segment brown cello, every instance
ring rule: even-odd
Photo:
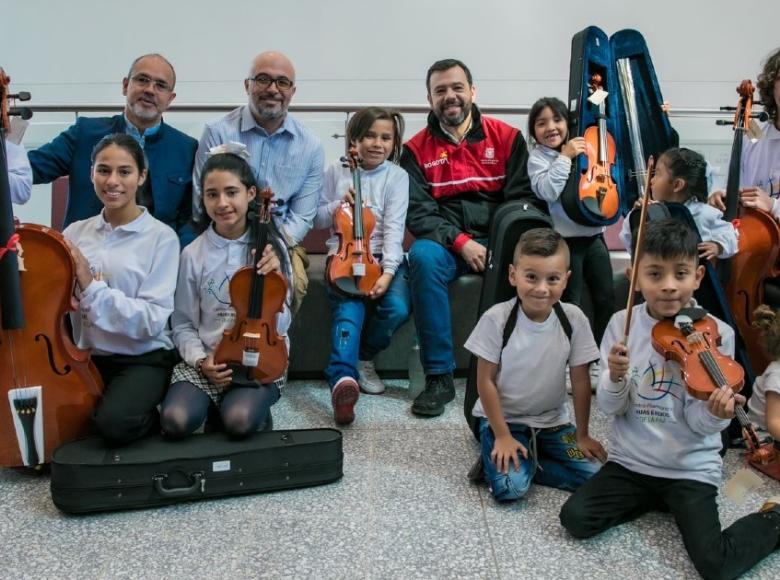
[[[353,182],[354,203],[341,205],[333,214],[333,228],[339,242],[338,250],[334,255],[329,257],[326,274],[328,282],[332,288],[347,296],[358,297],[367,297],[382,273],[380,264],[375,260],[370,247],[370,237],[376,223],[375,217],[369,208],[363,205],[359,170],[360,160],[355,147],[350,147],[348,155],[341,160],[349,166]]]
[[[752,326],[754,310],[764,302],[764,280],[779,276],[778,259],[780,252],[780,226],[772,215],[759,209],[745,207],[739,204],[740,169],[743,138],[747,130],[751,115],[752,100],[754,89],[750,80],[744,80],[736,90],[740,96],[736,109],[734,121],[734,136],[728,174],[724,219],[733,223],[738,235],[738,253],[731,259],[730,273],[726,287],[726,295],[740,334],[745,342],[750,362],[756,376],[764,372],[768,362],[759,341],[759,331]]]
[[[620,209],[620,200],[617,186],[612,176],[612,167],[615,161],[616,147],[614,139],[607,129],[605,100],[600,100],[598,107],[597,124],[587,128],[583,136],[586,143],[586,154],[589,166],[580,178],[579,195],[584,206],[593,213],[606,219],[612,219]],[[592,75],[589,87],[592,94],[602,89],[602,76],[596,73]]]
[[[73,295],[76,280],[74,261],[62,235],[46,227],[31,224],[15,225],[12,214],[5,147],[5,132],[8,128],[8,114],[20,114],[8,107],[8,78],[0,68],[0,99],[2,110],[0,125],[0,260],[0,466],[37,466],[50,460],[52,451],[62,443],[87,435],[90,430],[91,416],[103,390],[102,380],[87,351],[80,349],[73,343],[65,323],[66,314],[77,309]]]
[[[229,283],[231,303],[237,315],[233,327],[224,331],[223,336],[214,353],[215,364],[226,363],[233,371],[232,382],[242,384],[255,382],[266,383],[279,379],[287,369],[288,353],[285,340],[277,331],[277,316],[283,309],[289,285],[280,272],[258,273],[255,263],[237,270]],[[269,237],[268,232],[271,215],[271,190],[266,188],[259,193],[255,218],[254,241],[254,260],[258,260],[267,244]]]

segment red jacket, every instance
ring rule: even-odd
[[[482,116],[475,104],[472,109],[472,127],[462,141],[456,144],[444,134],[435,115],[431,112],[428,118],[428,126],[405,143],[401,164],[410,175],[409,207],[407,214],[407,227],[416,237],[432,239],[457,251],[471,238],[487,238],[491,217],[498,204],[509,199],[526,199],[547,213],[546,204],[540,202],[532,192],[527,172],[527,148],[520,131],[497,119]]]

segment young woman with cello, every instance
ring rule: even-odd
[[[375,370],[372,360],[376,354],[388,346],[394,332],[409,316],[411,305],[407,266],[402,247],[408,201],[408,174],[396,164],[400,156],[404,124],[401,114],[376,107],[370,107],[357,112],[347,125],[347,141],[362,161],[360,167],[352,167],[365,205],[377,223],[364,241],[367,252],[375,253],[381,267],[381,274],[367,293],[367,297],[377,301],[376,309],[364,328],[365,306],[363,297],[342,295],[337,288],[328,288],[332,313],[332,347],[329,364],[324,373],[331,389],[335,421],[340,424],[352,423],[360,388],[371,394],[383,393],[385,387]],[[315,224],[317,228],[333,228],[334,213],[342,211],[356,212],[353,175],[338,162],[326,169]],[[345,246],[344,234],[340,234],[341,240],[334,234],[328,241],[330,260],[340,259],[339,245]]]
[[[290,279],[290,267],[281,237],[272,224],[250,219],[254,214],[271,216],[262,210],[271,200],[263,200],[265,205],[257,202],[258,190],[254,176],[246,160],[224,145],[213,150],[201,173],[202,206],[200,213],[202,234],[182,252],[174,310],[171,319],[174,341],[183,360],[174,369],[170,387],[161,408],[161,425],[164,433],[173,438],[182,438],[194,432],[204,424],[211,408],[218,408],[224,429],[232,437],[245,437],[269,423],[271,407],[279,398],[287,361],[286,335],[291,319],[289,307],[291,296],[285,279]],[[237,320],[239,311],[246,313],[253,308],[236,302],[249,300],[249,296],[236,296],[232,279],[243,273],[241,269],[249,265],[264,279],[264,296],[260,301],[261,310],[266,313],[262,302],[270,298],[270,288],[282,289],[283,294],[274,298],[280,300],[281,312],[274,312],[266,323],[275,326],[260,340],[282,341],[280,354],[271,355],[285,359],[268,361],[282,370],[282,378],[264,384],[254,379],[254,372],[244,373],[244,366],[215,361],[215,353],[236,334],[231,329],[243,329],[247,320]],[[268,242],[258,260],[253,244],[259,229],[264,227],[269,231]],[[270,283],[272,274],[276,283],[281,276],[283,284]],[[265,365],[260,353],[258,365]]]
[[[124,444],[144,436],[156,425],[156,408],[164,394],[175,358],[168,319],[173,309],[173,295],[176,285],[175,267],[179,259],[179,243],[176,233],[136,203],[137,192],[147,180],[147,168],[143,150],[134,138],[124,133],[105,136],[95,147],[92,156],[92,178],[96,194],[105,207],[99,215],[70,224],[63,233],[69,244],[76,266],[78,311],[71,316],[75,340],[79,347],[92,349],[94,361],[106,385],[106,390],[94,414],[97,432],[112,444]]]

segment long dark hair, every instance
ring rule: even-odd
[[[214,171],[224,171],[233,174],[248,189],[253,187],[259,192],[256,179],[248,163],[241,157],[232,153],[219,153],[209,157],[203,167],[200,177],[200,188],[203,193],[206,179],[209,174]],[[269,223],[269,241],[282,264],[282,270],[286,272],[289,267],[289,258],[283,238],[272,219]],[[193,221],[196,232],[201,233],[211,225],[212,220],[206,211],[203,195],[200,197],[200,218]],[[257,207],[257,196],[249,204],[247,216],[247,224],[250,231],[250,240],[254,240],[256,223],[254,218]],[[250,262],[251,257],[249,253],[246,262]],[[256,260],[261,259],[258,255]]]
[[[692,150],[685,148],[669,148],[660,157],[667,167],[673,179],[679,178],[685,181],[688,197],[694,197],[703,204],[707,201],[708,193],[706,174],[706,161],[702,155]]]

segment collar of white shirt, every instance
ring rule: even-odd
[[[251,112],[249,106],[243,105],[241,114],[240,131],[245,132],[255,130],[259,131],[266,135],[268,135],[267,131],[257,123]],[[294,122],[288,113],[286,114],[283,122],[279,129],[272,134],[274,135],[286,132],[290,133],[293,137],[298,136],[297,129]]]
[[[139,206],[142,212],[139,216],[132,221],[126,224],[124,224],[114,229],[109,222],[107,222],[104,215],[105,209],[101,211],[98,229],[112,231],[110,230],[136,232],[144,229],[146,221],[150,219],[150,215],[145,207]]]
[[[250,229],[248,227],[245,233],[237,239],[233,240],[223,237],[216,232],[214,228],[214,224],[212,222],[206,231],[207,238],[215,247],[221,248],[225,247],[232,243],[241,243],[245,244],[249,242]]]

